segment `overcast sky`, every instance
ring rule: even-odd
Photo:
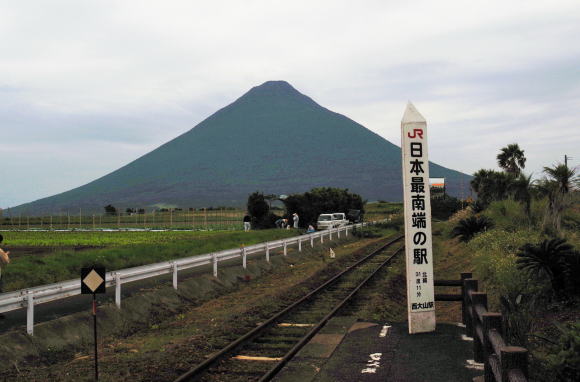
[[[468,173],[484,168],[495,168],[498,149],[516,141],[528,156],[526,170],[539,176],[543,166],[562,161],[565,153],[575,158],[570,165],[580,165],[580,0],[518,1],[269,1],[75,1],[0,1],[0,207],[13,206],[74,188],[111,172],[186,131],[251,88],[268,80],[285,80],[323,106],[347,116],[394,143],[400,145],[400,122],[407,100],[411,100],[428,121],[431,159],[439,164]]]

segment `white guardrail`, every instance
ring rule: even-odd
[[[344,226],[326,230],[319,231],[309,234],[237,248],[163,262],[107,272],[106,277],[106,287],[115,287],[115,300],[117,307],[121,309],[121,288],[123,284],[169,273],[173,273],[173,287],[177,290],[178,278],[178,271],[206,265],[213,264],[213,276],[218,277],[218,262],[242,257],[242,267],[246,269],[247,256],[265,251],[266,261],[270,262],[270,250],[282,248],[286,257],[288,245],[297,245],[300,252],[304,242],[308,242],[314,248],[314,239],[320,239],[320,243],[324,243],[324,235],[331,241],[334,233],[340,238],[341,231],[347,236],[349,230],[376,223],[371,222]],[[0,313],[27,308],[27,333],[33,336],[34,316],[34,306],[40,304],[62,299],[81,294],[81,278],[73,280],[18,290],[17,291],[0,294]]]

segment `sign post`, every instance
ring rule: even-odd
[[[95,365],[95,380],[98,381],[98,361],[97,338],[97,326],[96,303],[96,293],[105,293],[106,277],[105,268],[96,268],[93,267],[89,268],[81,268],[81,294],[92,294],[92,311],[93,319],[94,341]]]
[[[402,161],[404,197],[405,237],[406,267],[408,314],[409,334],[420,333],[435,331],[435,310],[431,224],[431,210],[429,180],[429,169],[426,121],[410,101],[407,106],[401,123],[402,141],[401,149],[402,153]]]

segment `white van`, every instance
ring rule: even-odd
[[[323,230],[343,226],[349,224],[344,213],[333,213],[331,214],[322,214],[318,216],[317,223],[317,230]]]
[[[348,221],[346,217],[345,213],[333,213],[333,221],[334,225],[332,226],[336,227],[334,228],[344,226],[348,224]]]

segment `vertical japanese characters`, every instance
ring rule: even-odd
[[[427,135],[426,122],[413,105],[409,103],[402,122],[402,160],[404,192],[405,222],[405,241],[407,261],[407,289],[410,322],[413,313],[434,311],[434,299],[432,253],[430,197],[429,180],[429,166],[427,148]]]

